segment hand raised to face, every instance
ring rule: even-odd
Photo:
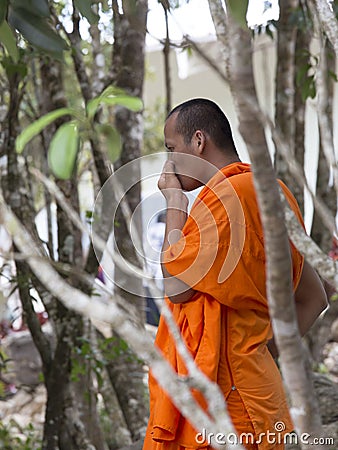
[[[175,165],[173,161],[169,160],[167,160],[164,165],[162,171],[161,175],[158,182],[158,187],[163,193],[165,195],[163,191],[167,189],[177,189],[182,190],[182,186],[175,172]]]

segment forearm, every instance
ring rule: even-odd
[[[170,245],[174,244],[180,239],[182,234],[182,230],[187,219],[187,214],[188,200],[182,191],[177,190],[177,192],[172,192],[169,199],[167,200],[166,221],[166,226],[164,239],[162,251],[166,251]]]
[[[311,327],[320,314],[324,311],[328,304],[327,299],[327,293],[318,275],[309,263],[305,260],[301,277],[295,293],[295,302],[296,312],[299,330],[301,336],[304,336]],[[274,357],[278,356],[277,348],[273,339],[268,344],[269,350]]]
[[[299,332],[302,337],[304,336],[324,309],[323,304],[318,303],[317,301],[307,302],[297,301],[295,307],[296,305],[296,312]],[[279,352],[274,338],[272,338],[268,343],[268,348],[271,354],[274,358],[278,357]]]
[[[323,311],[325,309],[324,305],[316,301],[309,301],[307,302],[296,302],[296,308],[297,318],[299,330],[300,335],[303,336],[307,333],[316,320]]]
[[[190,300],[195,292],[193,289],[177,278],[172,276],[167,270],[163,261],[164,252],[170,247],[168,246],[175,244],[181,237],[183,228],[187,218],[187,214],[188,200],[182,191],[177,190],[177,192],[172,192],[167,201],[166,228],[162,251],[162,257],[161,266],[164,279],[164,288],[166,296],[174,303],[182,303]]]

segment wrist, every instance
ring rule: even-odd
[[[186,211],[189,203],[188,199],[181,189],[168,189],[166,193],[165,191],[165,196],[167,204],[167,208],[177,208],[182,209]]]

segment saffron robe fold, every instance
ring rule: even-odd
[[[237,391],[246,411],[246,417],[238,417],[238,408],[228,408],[238,433],[244,433],[253,429],[257,439],[261,438],[257,448],[265,450],[277,447],[266,438],[266,434],[276,432],[275,423],[283,422],[284,432],[291,432],[293,428],[279,371],[266,345],[272,336],[266,293],[265,257],[263,232],[257,204],[250,165],[243,163],[234,163],[220,170],[201,191],[194,203],[182,231],[183,236],[178,242],[169,247],[164,256],[167,271],[197,291],[189,302],[175,305],[166,299],[185,341],[199,368],[213,381],[218,383],[226,400],[233,389]],[[196,431],[175,407],[165,392],[158,385],[150,373],[149,378],[150,400],[150,417],[143,450],[150,450],[210,448],[207,443],[196,443]],[[179,375],[186,375],[186,367],[177,352],[172,338],[163,319],[161,317],[155,343]],[[297,287],[303,267],[303,258],[290,241],[292,261],[292,272],[293,288]],[[285,185],[280,182],[288,202],[302,223],[301,214],[294,198]],[[205,408],[205,401],[201,393],[193,391],[196,400]]]

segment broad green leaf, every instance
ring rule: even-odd
[[[67,49],[67,44],[48,24],[44,19],[34,15],[22,8],[12,9],[11,8],[9,16],[9,23],[18,30],[19,30],[24,37],[26,39],[34,46],[39,49],[43,50],[48,53],[52,53],[55,56],[61,57],[63,51]]]
[[[128,95],[123,93],[121,94],[110,93],[110,91],[105,90],[100,96],[91,100],[87,105],[87,113],[89,118],[92,118],[95,114],[100,104],[105,104],[109,106],[117,106],[115,105],[123,106],[132,111],[136,112],[142,110],[143,106],[143,102],[140,98]],[[112,92],[114,91],[112,88]]]
[[[57,178],[64,179],[69,179],[73,172],[79,146],[79,131],[77,122],[67,122],[58,128],[51,141],[48,153],[48,162],[51,170]]]
[[[101,98],[97,97],[88,102],[86,108],[88,118],[91,119],[94,117],[100,104],[100,99]]]
[[[120,157],[122,148],[122,142],[120,134],[115,128],[107,124],[99,124],[94,127],[96,131],[100,137],[104,137],[106,145],[107,153],[109,158],[113,163]]]
[[[6,19],[8,7],[8,0],[1,0],[0,5],[0,24]]]
[[[141,99],[140,98],[124,95],[126,96],[111,96],[105,97],[101,99],[101,102],[110,106],[114,106],[116,105],[123,106],[130,110],[135,112],[140,111],[143,107],[143,103]]]
[[[248,6],[248,0],[228,0],[227,2],[231,15],[239,25],[243,28],[247,28],[247,22],[246,17]]]
[[[100,97],[103,97],[117,95],[126,95],[126,91],[123,89],[119,87],[113,85],[109,85],[100,95]]]
[[[6,20],[4,20],[0,25],[0,41],[5,47],[8,53],[14,62],[15,63],[17,63],[19,58],[19,54],[16,42],[15,36],[14,36],[12,31]]]
[[[69,108],[61,108],[46,114],[31,124],[23,130],[16,140],[16,151],[21,154],[25,146],[30,140],[41,132],[44,128],[50,124],[55,120],[60,117],[66,115],[74,115],[74,111]]]
[[[93,0],[74,0],[74,4],[81,14],[83,16],[87,19],[90,24],[98,23],[99,17],[97,14],[96,15],[92,9]]]
[[[123,89],[113,86],[108,86],[99,96],[95,98],[88,102],[87,107],[87,114],[90,119],[93,118],[98,108],[101,103],[101,99],[107,96],[114,95],[125,94],[125,92]]]
[[[24,9],[29,12],[34,14],[35,16],[44,17],[50,17],[50,12],[48,2],[48,0],[11,0],[11,5],[13,9],[17,9],[20,8]]]

